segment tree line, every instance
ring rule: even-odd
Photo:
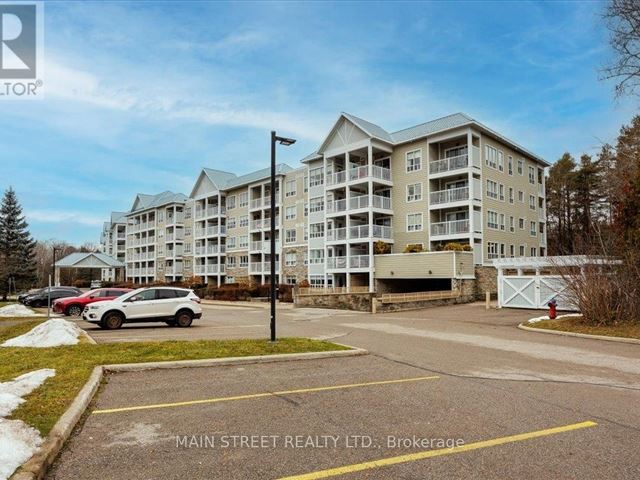
[[[622,127],[614,145],[604,144],[596,156],[584,155],[577,161],[567,152],[550,167],[546,185],[548,244],[548,251],[550,255],[600,254],[619,255],[640,242],[640,116],[635,116],[629,124]]]

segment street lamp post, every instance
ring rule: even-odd
[[[277,295],[276,272],[276,242],[275,238],[276,232],[276,142],[282,145],[289,146],[295,143],[296,139],[281,137],[277,136],[275,131],[271,131],[271,159],[270,198],[271,202],[270,207],[270,303],[270,338],[271,342],[276,342],[276,303]]]

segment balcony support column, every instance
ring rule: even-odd
[[[473,247],[474,245],[474,234],[475,230],[474,225],[474,211],[473,202],[474,196],[473,167],[472,148],[472,143],[473,139],[471,130],[469,128],[467,135],[467,153],[469,169],[468,170],[468,181],[469,203],[468,207],[469,211],[468,215],[469,229],[469,245]]]

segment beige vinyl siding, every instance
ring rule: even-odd
[[[375,255],[375,266],[376,278],[385,279],[452,278],[474,275],[473,255],[471,252],[450,252],[430,252],[407,254]]]
[[[428,229],[429,216],[427,199],[429,194],[428,165],[429,158],[427,140],[408,143],[395,148],[391,158],[391,165],[393,185],[392,189],[393,227],[394,243],[392,249],[393,253],[401,253],[408,244],[422,243],[425,249],[429,246]],[[421,169],[418,171],[406,172],[406,154],[416,150],[422,150]],[[407,232],[407,216],[411,213],[422,213],[423,219],[423,230],[416,232]],[[422,183],[422,200],[413,202],[407,202],[407,184]]]
[[[484,246],[483,257],[485,263],[490,261],[487,256],[487,248],[488,242],[494,242],[500,244],[505,244],[505,255],[510,256],[510,245],[515,245],[515,256],[519,256],[519,246],[526,244],[525,256],[529,256],[531,247],[535,246],[539,250],[541,241],[539,233],[534,237],[530,235],[530,222],[535,220],[537,229],[539,220],[537,172],[539,163],[516,152],[505,145],[483,134],[481,140],[481,149],[482,169],[483,241]],[[504,172],[487,166],[485,162],[485,145],[489,145],[504,153]],[[487,197],[487,180],[491,180],[504,185],[504,201]],[[488,228],[488,211],[494,211],[505,216],[505,231]],[[528,166],[534,166],[536,174],[534,185],[530,184],[528,178]],[[513,158],[513,175],[508,175],[508,158],[510,154]],[[519,158],[524,160],[523,176],[518,174],[517,166]],[[536,210],[534,211],[529,208],[529,195],[535,196]],[[514,217],[515,232],[510,233],[509,222],[510,215]],[[514,204],[509,203],[509,186],[514,189]],[[525,218],[525,227],[522,231],[519,227],[519,218]],[[524,203],[519,201],[518,191],[524,191]]]

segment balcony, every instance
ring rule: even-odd
[[[326,175],[326,182],[327,186],[335,186],[347,183],[362,181],[371,179],[380,180],[387,182],[391,182],[391,170],[383,167],[365,165],[363,166],[355,167],[348,170],[345,170]]]
[[[262,230],[269,230],[271,227],[271,218],[264,218],[262,222]],[[275,219],[276,227],[277,229],[280,222],[280,217],[278,216],[277,215]]]
[[[326,259],[327,263],[327,269],[334,270],[342,270],[347,269],[347,264],[351,269],[364,268],[369,268],[371,263],[370,261],[371,257],[368,255],[353,255],[349,257],[344,256],[336,257],[329,257]]]
[[[183,271],[183,267],[182,264],[174,264],[176,265],[166,267],[166,275],[182,275]]]
[[[470,233],[470,228],[469,219],[465,219],[461,220],[444,222],[432,223],[430,229],[430,233],[431,237],[444,236],[461,235]]]
[[[361,196],[356,196],[346,199],[335,200],[327,203],[327,214],[346,212],[348,207],[349,210],[356,210],[371,207],[375,209],[391,210],[391,200],[389,197],[385,197],[378,195],[359,195]]]
[[[470,196],[469,186],[464,186],[466,187],[461,187],[443,190],[441,191],[435,191],[430,193],[430,205],[440,205],[469,200]]]
[[[359,225],[346,228],[346,227],[329,230],[327,231],[326,240],[329,241],[336,241],[366,239],[372,238],[377,239],[386,239],[391,240],[393,237],[392,227],[376,225]]]
[[[225,264],[210,264],[208,265],[196,265],[194,269],[196,275],[206,275],[224,273],[225,271]]]
[[[181,211],[175,215],[169,215],[168,214],[166,223],[167,225],[171,225],[182,224],[184,221],[184,215]]]
[[[430,175],[443,174],[467,168],[471,165],[468,152],[458,156],[440,159],[429,162],[429,171]],[[472,147],[472,165],[476,167],[480,167],[480,152],[478,147]]]
[[[206,228],[199,228],[195,230],[196,237],[205,237],[215,236],[226,235],[226,225],[221,225],[219,226],[211,226]]]
[[[199,246],[195,248],[195,254],[199,256],[208,255],[215,255],[221,253],[225,253],[226,249],[225,245],[211,245],[209,246]]]

